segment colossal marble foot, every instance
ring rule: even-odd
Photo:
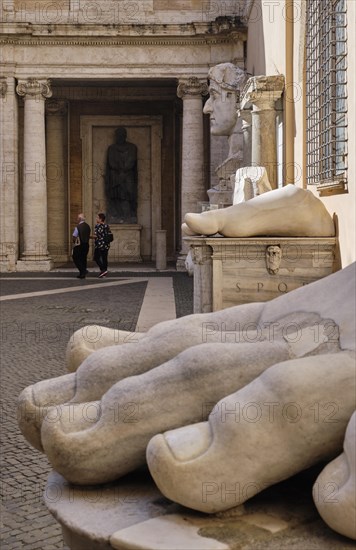
[[[293,185],[287,185],[285,187],[267,192],[243,203],[237,204],[227,208],[204,212],[200,214],[189,213],[185,215],[185,224],[181,227],[186,234],[207,235],[212,235],[218,232],[227,237],[277,236],[312,237],[326,237],[335,235],[335,229],[333,221],[322,202],[309,191],[304,190]]]
[[[148,442],[156,433],[205,419],[215,403],[230,391],[244,386],[275,362],[288,358],[291,350],[286,342],[259,342],[255,344],[201,344],[185,351],[166,363],[138,376],[130,377],[117,383],[97,402],[63,405],[49,410],[42,424],[41,437],[44,450],[53,468],[71,482],[79,484],[90,484],[111,481],[145,464],[145,451]],[[220,376],[215,376],[218,367]]]
[[[28,441],[38,450],[43,450],[40,434],[42,423],[50,407],[57,407],[67,403],[76,404],[100,400],[111,387],[124,378],[137,375],[159,366],[177,355],[185,349],[201,343],[203,338],[209,338],[209,342],[221,342],[221,330],[214,330],[224,324],[227,330],[235,330],[236,323],[242,326],[257,323],[264,304],[247,304],[240,307],[229,319],[221,312],[190,316],[157,324],[136,342],[129,341],[121,345],[109,346],[90,353],[75,373],[39,382],[23,390],[18,401],[18,421],[21,431]],[[211,320],[214,320],[214,329],[209,330]]]
[[[158,432],[197,421],[195,401],[201,398],[214,402],[220,399],[221,379],[224,369],[235,369],[240,381],[240,363],[256,377],[260,373],[244,366],[244,356],[240,354],[246,349],[247,357],[258,345],[259,353],[255,362],[259,369],[261,357],[265,355],[271,359],[262,370],[286,357],[275,356],[272,360],[269,354],[275,345],[290,357],[300,357],[304,355],[333,353],[335,357],[340,349],[355,349],[355,322],[353,308],[355,297],[355,264],[333,275],[266,303],[252,303],[208,314],[194,315],[156,325],[137,343],[106,347],[91,353],[75,373],[39,383],[25,390],[20,397],[19,421],[22,432],[33,445],[41,449],[43,443],[54,466],[72,479],[69,465],[79,464],[85,474],[76,481],[82,484],[94,479],[100,467],[96,457],[104,455],[103,466],[105,473],[97,480],[107,479],[107,471],[112,467],[111,479],[137,464],[135,454],[140,457],[148,438]],[[206,375],[200,365],[210,364],[210,354],[215,365],[208,368],[212,389],[197,393]],[[139,423],[130,421],[136,410],[137,404],[142,415]],[[112,463],[104,461],[112,450],[119,457]],[[227,394],[237,387],[232,384],[222,390]],[[134,454],[125,455],[125,447],[134,450]],[[42,429],[43,441],[41,441],[41,428],[44,418],[46,426]],[[231,342],[234,352],[227,353]],[[201,355],[197,357],[197,349],[201,348]],[[182,360],[182,354],[184,358],[182,366],[176,367]],[[162,393],[158,388],[162,381]],[[85,472],[87,464],[90,475]],[[179,381],[183,377],[184,385]]]
[[[147,334],[144,333],[132,332],[107,328],[99,325],[89,325],[75,331],[73,335],[68,343],[66,351],[66,358],[67,370],[74,373],[77,369],[90,354],[97,350],[105,347],[127,343],[133,344],[137,342]]]
[[[356,413],[355,411],[347,427],[345,436],[343,453],[325,467],[318,477],[313,488],[313,496],[315,504],[323,520],[335,531],[352,539],[356,539]]]
[[[185,506],[204,512],[213,513],[224,510],[242,503],[268,486],[283,480],[316,463],[334,456],[342,447],[343,436],[349,419],[355,407],[356,378],[355,373],[355,356],[353,352],[341,352],[336,354],[313,356],[288,361],[272,366],[258,378],[239,391],[221,400],[211,413],[208,422],[180,428],[154,437],[147,446],[147,460],[150,471],[158,487],[166,497]]]
[[[248,333],[235,333],[236,343],[216,343],[216,331],[209,327],[209,333],[215,335],[215,344],[206,343],[191,347],[164,364],[138,376],[126,378],[112,387],[103,397],[101,401],[77,404],[69,403],[49,410],[43,422],[41,436],[43,447],[53,467],[67,479],[75,483],[99,483],[117,478],[145,463],[145,449],[150,438],[158,432],[205,419],[212,406],[232,389],[241,388],[274,363],[292,357],[308,354],[340,351],[338,338],[329,340],[330,319],[323,320],[316,314],[302,314],[284,317],[274,324],[273,336],[268,323],[264,328],[250,326]],[[215,376],[219,364],[219,377]]]

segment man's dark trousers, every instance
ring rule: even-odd
[[[87,267],[87,257],[89,249],[89,243],[83,243],[78,245],[73,248],[73,259],[74,263],[79,271],[79,275],[82,277],[86,277]]]

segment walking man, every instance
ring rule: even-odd
[[[85,221],[85,217],[83,213],[78,214],[78,223],[73,232],[72,237],[73,242],[75,246],[74,246],[72,255],[74,263],[79,271],[79,276],[78,274],[76,278],[85,279],[87,272],[87,257],[89,249],[89,241],[91,229],[89,225]]]
[[[109,236],[111,232],[109,225],[105,223],[106,217],[104,213],[98,213],[96,220],[95,231],[95,237],[94,259],[98,266],[100,270],[99,278],[105,277],[109,271],[107,271],[108,265],[108,254],[110,246],[110,240]]]

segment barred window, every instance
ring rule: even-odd
[[[326,187],[344,189],[347,182],[347,33],[346,0],[307,0],[306,63],[307,168],[307,184],[319,184],[321,189]]]

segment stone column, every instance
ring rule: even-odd
[[[18,94],[24,98],[24,144],[23,167],[23,195],[22,199],[23,221],[23,237],[24,249],[20,259],[17,263],[17,271],[49,271],[53,266],[53,262],[49,256],[47,246],[47,204],[45,124],[45,99],[52,96],[49,80],[37,80],[33,78],[19,81],[16,89]]]
[[[65,152],[66,123],[67,105],[66,101],[55,100],[46,101],[46,126],[47,140],[46,144],[47,178],[47,204],[48,226],[48,247],[49,253],[55,262],[64,262],[68,261],[68,238],[67,215],[67,178]]]
[[[243,147],[243,166],[251,166],[252,146],[252,111],[249,109],[245,109],[243,110],[239,110],[238,113],[239,117],[241,117],[242,121]]]
[[[284,75],[277,75],[275,76],[259,76],[250,78],[243,92],[241,100],[241,109],[244,110],[252,106],[252,143],[251,166],[265,166],[272,188],[277,188],[277,159],[276,136],[276,116],[275,103],[282,95],[284,88]]]
[[[15,77],[0,77],[0,118],[1,122],[0,143],[0,152],[1,156],[0,161],[1,184],[0,209],[0,272],[16,271],[16,262],[18,258],[19,236],[18,206],[19,204],[18,191],[18,105],[15,90]]]
[[[178,97],[183,99],[182,163],[181,206],[182,223],[187,212],[197,212],[197,203],[200,201],[207,201],[207,197],[204,179],[204,159],[203,126],[202,95],[208,95],[208,87],[206,82],[201,81],[196,77],[190,77],[179,82],[177,93]],[[188,246],[182,239],[182,247],[180,255],[177,262],[177,269],[185,272],[185,258],[188,251]]]

